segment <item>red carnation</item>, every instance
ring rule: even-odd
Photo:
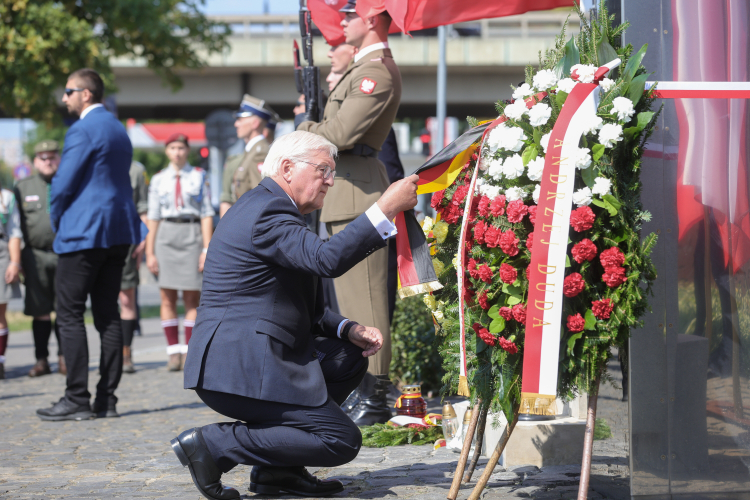
[[[478,212],[480,216],[487,217],[490,213],[490,208],[491,200],[486,196],[482,196],[478,206]]]
[[[485,245],[490,248],[494,248],[498,246],[502,233],[499,229],[495,227],[490,225],[486,229],[484,236]]]
[[[533,224],[531,225],[535,225],[537,209],[537,205],[533,205],[528,207],[529,220]]]
[[[517,354],[518,350],[517,346],[512,342],[508,340],[503,337],[499,337],[498,340],[499,346],[504,350],[510,354]]]
[[[490,210],[493,216],[498,217],[505,213],[505,207],[506,199],[505,195],[499,195],[493,199],[490,206]]]
[[[432,195],[431,202],[431,207],[435,209],[436,209],[441,206],[444,197],[445,191],[446,190],[441,190],[436,192]]]
[[[469,186],[465,185],[458,186],[454,194],[451,202],[452,204],[461,205],[464,201],[467,195],[469,190]]]
[[[594,314],[597,319],[609,319],[614,307],[614,304],[611,299],[602,299],[604,300],[592,301],[592,310]]]
[[[469,262],[467,268],[468,271],[470,276],[475,279],[478,279],[479,274],[477,270],[477,262],[475,259],[471,258],[470,257]]]
[[[582,277],[580,273],[573,273],[564,278],[563,289],[563,293],[566,297],[571,298],[576,296],[580,293],[585,289],[585,282]]]
[[[607,270],[612,267],[622,267],[626,258],[620,249],[616,247],[612,247],[602,252],[600,256],[600,260],[606,271]]]
[[[511,230],[502,233],[500,237],[498,242],[500,247],[506,254],[510,256],[514,256],[518,254],[519,250],[517,245],[519,241],[516,237],[515,233]]]
[[[567,319],[567,327],[570,331],[575,333],[583,331],[585,325],[585,321],[583,317],[578,313],[574,315],[569,315]]]
[[[474,237],[474,241],[478,244],[483,244],[485,240],[485,232],[488,226],[482,221],[478,221],[474,227],[473,231]]]
[[[462,212],[459,206],[451,202],[448,206],[441,211],[441,216],[445,222],[451,224],[455,224],[459,219],[462,214]]]
[[[478,154],[477,153],[473,153],[471,156],[471,161],[477,161],[478,157]]]
[[[487,291],[485,291],[479,296],[478,300],[479,304],[483,310],[489,310],[490,306],[488,302],[488,296]]]
[[[500,316],[504,318],[507,322],[513,318],[513,314],[511,308],[509,307],[500,307],[498,312]]]
[[[503,263],[500,268],[499,272],[501,278],[504,283],[511,284],[515,282],[517,278],[517,272],[515,268],[507,263]]]
[[[474,222],[476,219],[478,203],[479,203],[479,196],[474,196],[471,200],[471,206],[469,212],[469,222]]]
[[[471,303],[472,300],[475,295],[475,292],[469,287],[469,283],[467,281],[467,283],[464,287],[464,301],[467,303]]]
[[[508,220],[512,223],[517,223],[522,221],[524,217],[528,212],[528,207],[524,204],[522,200],[514,200],[508,204],[507,208],[507,212]]]
[[[493,334],[489,332],[489,330],[478,323],[474,323],[472,326],[476,333],[487,345],[494,346],[496,342],[496,340]]]
[[[471,239],[469,238],[468,237],[465,241],[465,248],[468,254],[469,253],[470,253],[473,246],[473,243]]]
[[[580,264],[584,261],[591,261],[597,254],[597,249],[595,245],[591,240],[587,239],[583,239],[582,241],[573,246],[571,252],[575,261]]]
[[[478,268],[478,272],[479,278],[486,283],[490,284],[492,282],[493,272],[487,264],[483,264]]]
[[[581,232],[591,228],[595,219],[595,215],[589,206],[583,206],[571,212],[570,222],[573,229],[577,232]]]
[[[526,246],[529,251],[531,251],[533,247],[533,244],[534,232],[530,233],[526,241]]]
[[[515,320],[523,325],[526,321],[526,307],[521,304],[516,304],[512,309],[512,313]]]
[[[602,277],[603,281],[610,287],[613,288],[618,286],[625,282],[627,278],[625,274],[625,269],[622,267],[610,267],[605,269],[605,271]]]

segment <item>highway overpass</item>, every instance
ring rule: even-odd
[[[236,108],[244,92],[266,100],[285,118],[291,118],[293,105],[297,98],[292,74],[292,40],[299,39],[297,16],[260,15],[256,16],[219,16],[214,18],[232,24],[233,34],[229,40],[229,48],[223,53],[208,57],[208,66],[200,71],[182,71],[184,87],[174,93],[138,59],[120,58],[112,60],[118,91],[116,98],[120,118],[203,120],[210,111],[220,108]],[[517,85],[523,78],[524,66],[538,63],[538,54],[552,46],[568,15],[567,11],[551,11],[454,25],[447,43],[448,84],[447,97],[448,116],[494,116],[493,102],[510,97],[509,84]],[[431,31],[411,37],[400,34],[390,36],[389,42],[403,77],[403,92],[399,117],[419,118],[435,115],[437,38]],[[322,36],[314,39],[315,62],[321,67],[323,79],[330,69],[326,55],[328,48]],[[569,34],[579,30],[577,17],[572,14]]]

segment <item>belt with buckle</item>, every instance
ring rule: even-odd
[[[174,218],[163,218],[162,220],[167,222],[176,223],[199,223],[200,219],[196,217],[178,217]]]

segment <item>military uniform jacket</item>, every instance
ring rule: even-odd
[[[131,185],[133,189],[133,200],[135,204],[137,213],[142,214],[147,213],[148,209],[148,187],[146,181],[146,172],[144,167],[141,163],[134,161],[131,165],[129,173],[130,175]]]
[[[260,170],[268,153],[270,146],[264,136],[260,135],[250,140],[246,146],[246,152],[237,168],[233,177],[233,203],[237,201],[243,194],[259,185],[262,178]]]
[[[52,251],[55,235],[51,226],[49,210],[50,193],[51,185],[38,172],[18,181],[14,189],[16,204],[19,209],[20,225],[25,245],[37,249]]]
[[[298,130],[310,131],[326,138],[338,147],[340,152],[351,149],[358,144],[363,144],[377,151],[381,148],[393,124],[401,100],[401,75],[392,57],[390,49],[385,48],[368,53],[358,61],[351,64],[328,98],[323,121],[319,123],[308,121],[300,124]],[[322,222],[332,222],[350,220],[363,213],[378,200],[389,184],[384,164],[378,158],[341,154],[337,162],[334,186],[329,189],[321,215]]]
[[[225,163],[223,172],[222,183],[222,189],[220,197],[220,203],[228,203],[233,204],[237,201],[234,197],[234,187],[233,185],[235,172],[241,163],[245,153],[239,154],[228,157]]]

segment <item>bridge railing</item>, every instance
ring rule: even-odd
[[[491,38],[502,37],[525,38],[544,38],[553,37],[559,34],[566,20],[568,21],[568,34],[575,34],[579,32],[579,21],[576,15],[568,11],[545,11],[513,16],[452,24],[450,37],[472,37]],[[234,36],[245,38],[294,38],[299,36],[298,15],[220,15],[210,16],[211,19],[229,24],[232,28]],[[412,36],[435,36],[436,29],[412,33]]]

